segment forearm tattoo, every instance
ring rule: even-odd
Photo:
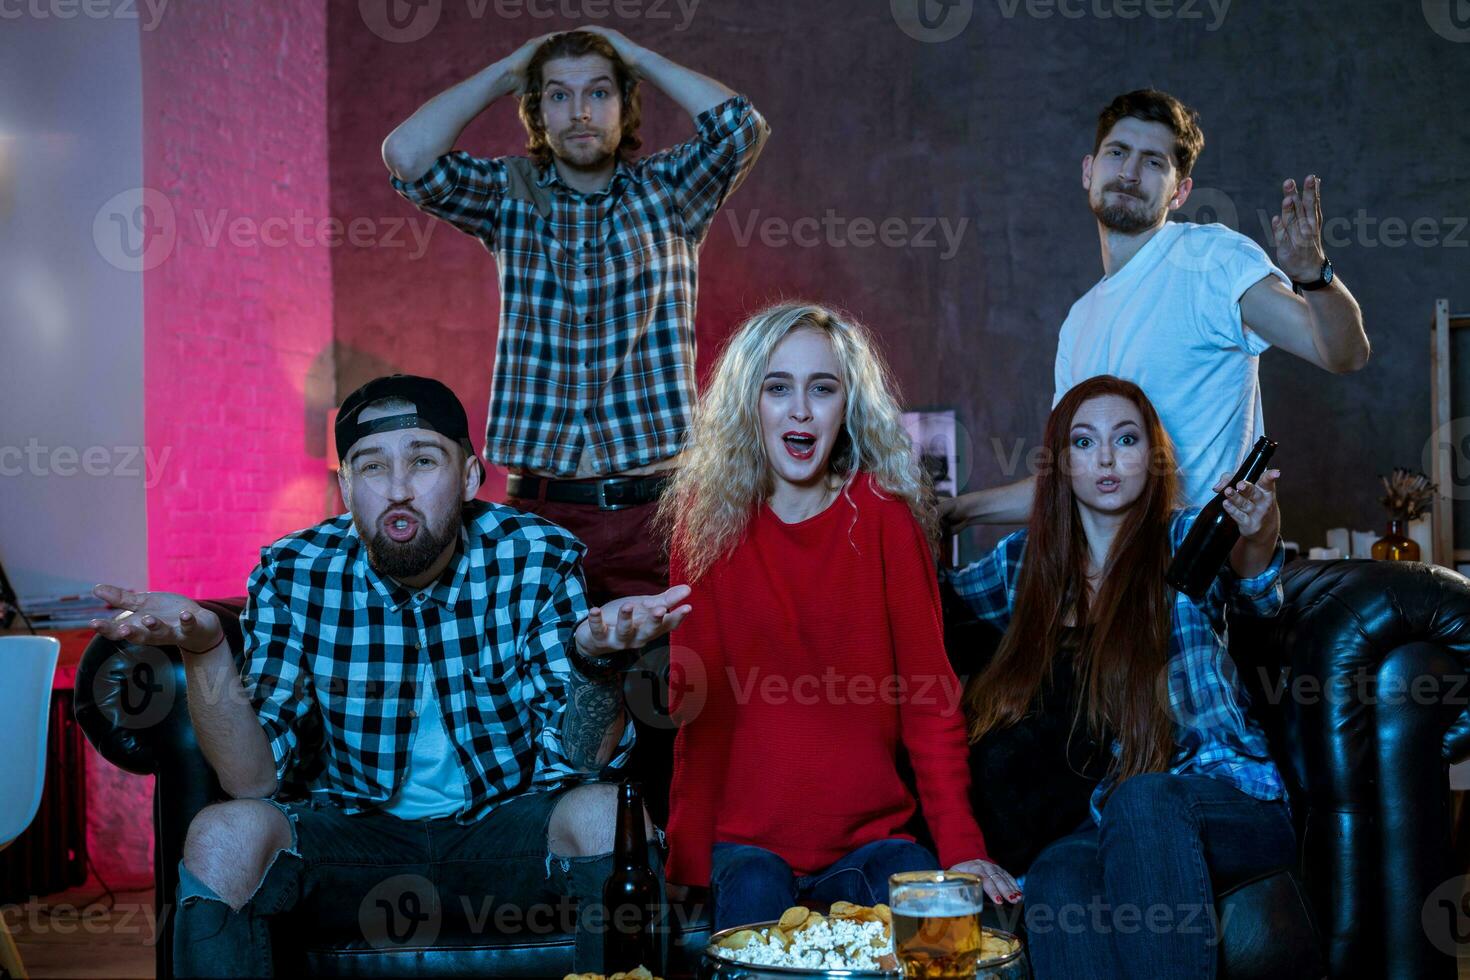
[[[581,771],[600,768],[608,762],[600,757],[605,745],[610,742],[615,745],[624,725],[621,674],[604,681],[592,681],[573,669],[568,682],[568,700],[563,715],[561,736],[564,752],[573,766]]]

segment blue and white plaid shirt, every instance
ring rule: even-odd
[[[1285,600],[1279,576],[1285,556],[1280,539],[1268,569],[1246,580],[1236,577],[1227,566],[1200,602],[1176,592],[1169,645],[1168,685],[1171,715],[1175,721],[1177,749],[1169,771],[1210,776],[1228,783],[1251,797],[1263,800],[1286,800],[1286,788],[1260,728],[1246,715],[1247,699],[1227,650],[1226,607],[1260,617],[1276,616]],[[1021,530],[1007,536],[979,561],[948,575],[958,594],[976,615],[1003,631],[1009,626],[1028,532]],[[1171,550],[1179,548],[1200,509],[1175,510],[1170,528]],[[1100,822],[1100,811],[1115,782],[1110,776],[1096,787],[1090,801],[1093,819]],[[1121,755],[1121,743],[1113,742],[1113,757]]]
[[[579,563],[585,548],[575,537],[548,521],[499,505],[474,502],[467,505],[457,553],[437,582],[413,591],[375,572],[349,514],[287,536],[262,550],[241,618],[245,685],[273,751],[278,780],[290,774],[305,781],[313,799],[356,812],[388,802],[407,771],[421,669],[425,664],[464,780],[464,804],[454,817],[468,825],[511,796],[555,787],[577,776],[561,744],[561,722],[571,668],[564,651],[587,608]],[[625,728],[616,765],[624,761],[634,736],[631,723]]]
[[[485,451],[487,460],[505,466],[574,475],[584,446],[595,474],[621,472],[670,458],[683,450],[695,403],[695,316],[699,249],[718,209],[744,179],[768,137],[769,127],[744,96],[736,96],[698,115],[694,139],[628,163],[620,160],[607,188],[587,195],[568,188],[552,165],[542,169],[535,182],[550,196],[550,215],[544,219],[533,202],[511,192],[506,158],[477,158],[459,150],[441,156],[425,175],[410,183],[392,177],[393,188],[417,207],[478,238],[497,260],[500,290],[500,319]]]

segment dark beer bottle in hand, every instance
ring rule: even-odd
[[[1240,536],[1239,527],[1223,507],[1225,496],[1222,489],[1200,512],[1183,542],[1175,553],[1166,574],[1168,584],[1193,599],[1198,600],[1207,593]],[[1266,470],[1277,444],[1263,436],[1259,439],[1246,459],[1230,480],[1228,487],[1234,487],[1243,480],[1254,484]]]
[[[643,802],[639,784],[624,780],[619,789],[612,871],[604,886],[603,899],[608,918],[604,947],[604,974],[610,976],[617,972],[629,972],[641,965],[656,975],[661,975],[660,948],[657,927],[660,905],[660,889],[657,877],[649,865]]]

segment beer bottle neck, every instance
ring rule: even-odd
[[[1231,480],[1232,486],[1241,481],[1245,480],[1253,483],[1257,481],[1266,468],[1276,448],[1276,443],[1272,442],[1265,437],[1260,437],[1253,449]]]
[[[620,789],[614,845],[614,864],[620,867],[643,867],[647,866],[646,831],[641,795],[625,786]]]

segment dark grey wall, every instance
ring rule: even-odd
[[[1286,536],[1314,545],[1331,526],[1377,527],[1376,475],[1398,464],[1418,467],[1429,431],[1429,321],[1433,299],[1447,295],[1454,310],[1470,310],[1470,125],[1470,23],[1458,42],[1436,32],[1418,3],[1231,3],[1221,19],[1206,4],[1158,6],[1202,19],[1096,17],[1121,6],[1111,0],[1069,6],[1089,16],[1037,18],[1000,0],[953,6],[952,18],[973,10],[968,26],[948,42],[921,43],[897,29],[888,4],[747,4],[735,24],[741,56],[701,44],[701,59],[753,93],[776,131],[758,174],[730,205],[734,213],[757,208],[787,214],[969,218],[958,254],[945,261],[941,249],[762,250],[742,259],[721,235],[710,246],[704,266],[711,278],[725,259],[741,265],[744,282],[767,281],[851,305],[883,332],[909,403],[957,405],[976,451],[971,487],[990,486],[1006,475],[992,442],[1036,444],[1049,405],[1056,332],[1070,303],[1101,275],[1095,226],[1080,186],[1080,160],[1091,148],[1096,112],[1117,92],[1150,84],[1170,91],[1200,110],[1207,143],[1195,172],[1195,200],[1262,244],[1283,177],[1324,176],[1324,218],[1336,219],[1327,251],[1361,303],[1376,354],[1363,372],[1336,378],[1276,350],[1261,359],[1268,431],[1282,444]],[[702,9],[689,34],[715,34],[716,12]],[[1470,389],[1470,350],[1462,349],[1456,378]]]
[[[1470,24],[1455,27],[1442,0],[1433,19],[1415,1],[1338,3],[1068,0],[1062,6],[1017,0],[957,0],[948,9],[949,40],[899,26],[910,0],[814,3],[788,0],[702,0],[688,16],[675,0],[623,0],[607,9],[636,15],[591,20],[599,7],[588,0],[561,0],[574,19],[532,17],[528,5],[491,2],[479,18],[467,0],[447,0],[433,29],[411,43],[383,44],[363,29],[356,2],[333,0],[333,206],[395,207],[380,169],[364,154],[417,104],[533,35],[592,21],[607,24],[751,95],[774,129],[756,171],[717,220],[703,253],[699,318],[703,363],[743,313],[776,296],[803,295],[848,307],[880,332],[909,405],[958,407],[974,451],[973,489],[1004,480],[1003,458],[1018,445],[1035,446],[1050,402],[1056,333],[1070,303],[1101,275],[1095,226],[1080,186],[1080,160],[1090,149],[1097,111],[1116,93],[1149,84],[1169,90],[1199,109],[1208,143],[1195,171],[1196,199],[1263,245],[1262,212],[1278,206],[1281,179],[1322,174],[1326,218],[1348,220],[1327,250],[1362,304],[1376,355],[1363,373],[1335,378],[1274,350],[1262,359],[1267,426],[1281,444],[1287,536],[1311,546],[1332,526],[1377,527],[1376,475],[1397,464],[1418,467],[1429,431],[1427,322],[1436,296],[1469,310],[1470,191]],[[441,236],[401,288],[458,314],[443,332],[446,371],[482,363],[486,390],[494,324],[493,272],[488,256]],[[381,308],[353,307],[355,294],[381,301],[382,272],[337,256],[338,323],[382,326]],[[493,108],[468,128],[460,145],[485,154],[515,152],[524,140],[508,103]],[[653,148],[688,136],[689,120],[663,95],[650,91],[645,98],[645,146]],[[890,221],[887,244],[855,220]],[[1458,375],[1470,389],[1470,349]],[[952,250],[937,221],[959,237]],[[1418,220],[1420,245],[1407,241]]]

